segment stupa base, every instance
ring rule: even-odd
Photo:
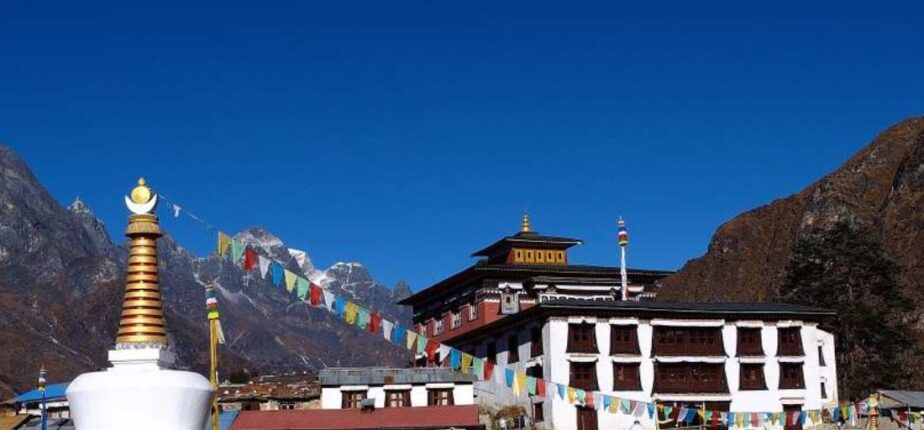
[[[82,374],[71,383],[66,392],[75,426],[79,430],[165,430],[202,430],[207,422],[213,390],[207,379],[197,373],[164,369],[173,363],[173,355],[160,348],[110,350],[109,355],[113,367],[103,371]]]

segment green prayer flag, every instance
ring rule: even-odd
[[[236,239],[232,239],[232,252],[233,262],[236,263],[240,262],[244,253],[246,247],[244,243]]]

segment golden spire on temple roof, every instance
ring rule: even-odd
[[[141,344],[149,344],[161,347],[166,346],[166,326],[163,317],[163,306],[159,284],[157,246],[156,241],[162,236],[157,217],[153,214],[156,208],[157,196],[146,184],[144,179],[140,178],[130,197],[125,197],[126,205],[132,213],[125,234],[131,239],[126,281],[126,286],[117,338],[117,348]]]
[[[531,232],[531,229],[529,215],[527,211],[524,211],[524,212],[521,223],[521,228],[520,232],[523,233],[527,233]]]

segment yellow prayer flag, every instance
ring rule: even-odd
[[[227,253],[232,241],[231,237],[223,232],[218,232],[218,247],[217,249],[218,255],[223,255]]]
[[[522,372],[515,372],[515,385],[516,389],[514,391],[515,394],[518,395],[526,391],[527,375]]]
[[[571,387],[567,387],[567,396],[569,403],[570,404],[574,404],[576,400],[576,394],[575,389]]]
[[[410,350],[412,350],[416,348],[417,336],[419,335],[415,332],[413,332],[409,330],[406,333],[406,348]]]
[[[744,428],[745,416],[746,415],[748,415],[744,413],[736,413],[736,422],[736,426],[740,428]]]
[[[358,311],[358,307],[355,303],[348,301],[346,307],[346,313],[345,318],[347,323],[351,324],[355,324]]]
[[[288,270],[285,270],[284,273],[286,288],[287,292],[293,292],[297,278],[296,274]]]
[[[620,399],[614,397],[614,398],[611,399],[611,403],[609,405],[608,411],[612,413],[618,413],[619,406],[620,402]]]
[[[461,370],[460,368],[461,373],[468,374],[474,357],[471,355],[466,353],[462,353],[461,364]]]

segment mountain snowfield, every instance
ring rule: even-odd
[[[67,381],[83,372],[108,367],[106,353],[114,343],[122,297],[127,254],[124,243],[113,243],[105,227],[86,203],[78,199],[66,209],[53,198],[9,147],[0,146],[0,228],[0,328],[0,398],[32,387],[36,370],[44,363],[49,371],[49,382]],[[244,368],[261,372],[313,371],[328,366],[379,365],[404,365],[410,358],[407,352],[382,338],[347,325],[324,309],[313,308],[254,272],[246,273],[226,257],[197,256],[179,246],[167,233],[159,243],[160,276],[171,348],[176,351],[180,367],[204,372],[208,365],[204,285],[215,285],[219,293],[222,321],[228,343],[221,348],[220,372],[224,374]],[[284,263],[289,270],[298,271],[315,282],[393,320],[409,324],[410,310],[394,304],[411,293],[407,285],[400,281],[393,289],[376,282],[363,264],[339,262],[324,270],[315,268],[307,252],[288,248],[281,239],[260,228],[250,228],[235,235],[262,255]]]

